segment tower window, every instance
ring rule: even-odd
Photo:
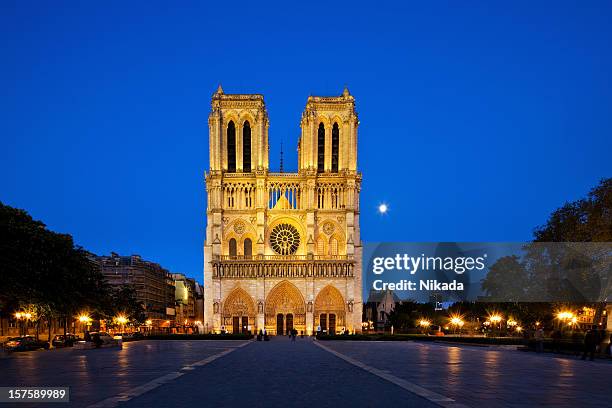
[[[228,167],[227,172],[236,172],[236,131],[235,126],[233,121],[230,121],[228,125],[227,132],[227,157]]]
[[[243,172],[251,172],[251,130],[249,122],[245,120],[243,127]]]
[[[324,172],[325,160],[325,128],[323,123],[320,123],[318,130],[318,142],[317,149],[318,157],[317,168],[317,172],[320,173]]]
[[[332,130],[332,165],[331,163],[332,168],[332,172],[338,172],[339,150],[339,127],[337,123],[334,123]]]

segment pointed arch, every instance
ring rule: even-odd
[[[321,173],[325,171],[325,126],[323,122],[320,122],[318,129],[317,146],[317,173]]]
[[[250,124],[247,119],[243,124],[242,140],[243,146],[243,172],[251,173],[251,129]]]
[[[236,172],[236,128],[233,120],[230,120],[227,127],[227,172]]]
[[[235,238],[231,238],[229,241],[229,254],[230,258],[235,259],[237,256],[237,242]]]
[[[275,334],[277,329],[277,319],[279,314],[285,316],[291,314],[293,321],[293,326],[297,331],[305,330],[305,321],[306,311],[304,298],[298,288],[287,280],[283,280],[271,289],[265,301],[265,325],[268,332]]]
[[[256,327],[256,311],[255,304],[251,296],[243,289],[237,286],[226,298],[223,304],[222,319],[222,323],[225,328],[233,333],[247,333],[250,329],[250,327]]]
[[[251,297],[243,288],[237,287],[228,295],[223,303],[223,317],[244,316],[255,317],[256,313],[255,303]]]
[[[337,173],[339,169],[339,142],[340,136],[339,138],[340,132],[338,122],[334,122],[332,129],[332,154],[331,167],[332,165],[331,171]]]
[[[329,245],[330,251],[330,255],[333,256],[338,256],[339,254],[339,246],[338,239],[334,236],[333,235],[330,239],[330,243]]]
[[[252,240],[249,238],[245,238],[243,244],[243,255],[245,259],[252,259]]]
[[[323,236],[319,236],[317,240],[317,244],[316,249],[318,257],[319,256],[325,256],[327,255],[326,250],[326,246],[325,237]]]
[[[344,298],[339,290],[335,287],[331,285],[326,285],[318,294],[314,303],[314,315],[315,327],[320,326],[324,326],[324,329],[329,328],[332,321],[335,326],[334,331],[338,328],[346,326],[346,310]],[[332,330],[330,327],[330,333]]]

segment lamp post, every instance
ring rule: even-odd
[[[92,320],[89,315],[82,313],[78,318],[78,319],[81,324],[81,328],[83,332],[83,336],[85,337],[85,332],[88,331],[89,331],[89,327],[91,324],[91,320]],[[85,329],[83,331],[83,327],[84,325]]]
[[[418,324],[421,328],[424,334],[425,334],[431,325],[431,321],[428,320],[423,318],[419,320]]]
[[[498,335],[501,335],[501,322],[503,319],[501,315],[497,314],[494,314],[490,316],[489,319],[491,322],[492,323],[497,325],[499,330]]]
[[[19,336],[26,336],[27,334],[27,322],[32,318],[32,314],[29,312],[16,312],[15,315],[16,320],[17,318],[19,329]]]
[[[26,318],[25,317],[25,313],[20,312],[16,312],[15,315],[15,317],[18,323],[17,322],[18,326],[19,336],[22,336],[22,319]]]
[[[458,327],[459,329],[459,333],[461,336],[461,329],[463,326],[465,322],[463,320],[460,316],[451,316],[450,320],[450,324],[454,327],[455,333]]]
[[[123,315],[118,315],[115,319],[116,322],[120,325],[121,329],[121,333],[125,332],[124,331],[124,326],[128,321],[128,319]]]

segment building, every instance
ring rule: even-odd
[[[372,289],[369,294],[367,301],[364,307],[363,321],[368,323],[368,329],[379,331],[384,331],[389,324],[388,323],[389,314],[395,309],[396,304],[400,302],[400,300],[392,290],[378,291]]]
[[[210,170],[205,176],[207,193],[206,236],[204,246],[205,330],[219,332],[258,331],[265,328],[269,334],[283,334],[292,328],[309,335],[318,328],[332,332],[348,329],[353,332],[361,331],[362,305],[362,284],[361,245],[359,225],[359,196],[361,175],[357,170],[357,131],[359,123],[354,98],[346,88],[340,96],[329,97],[309,96],[301,120],[301,134],[298,144],[298,172],[284,173],[270,171],[268,137],[269,120],[263,96],[258,94],[225,94],[220,85],[212,97],[209,125]]]
[[[175,284],[176,322],[176,326],[184,329],[185,332],[192,330],[197,319],[197,303],[196,299],[197,283],[193,278],[187,278],[184,274],[176,273],[172,275]]]
[[[99,265],[100,270],[110,285],[114,286],[129,285],[134,287],[137,299],[143,303],[146,320],[151,320],[153,326],[158,327],[162,326],[167,327],[171,326],[175,319],[175,290],[174,281],[170,272],[156,263],[144,260],[139,255],[121,256],[112,252],[110,256],[94,256]]]
[[[196,281],[195,292],[196,311],[195,322],[199,332],[203,332],[204,310],[204,287]]]

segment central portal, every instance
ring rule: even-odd
[[[306,332],[306,309],[304,299],[296,286],[286,280],[279,283],[271,289],[265,301],[265,328],[268,333],[274,335],[282,335],[287,334],[294,329],[301,331]]]

